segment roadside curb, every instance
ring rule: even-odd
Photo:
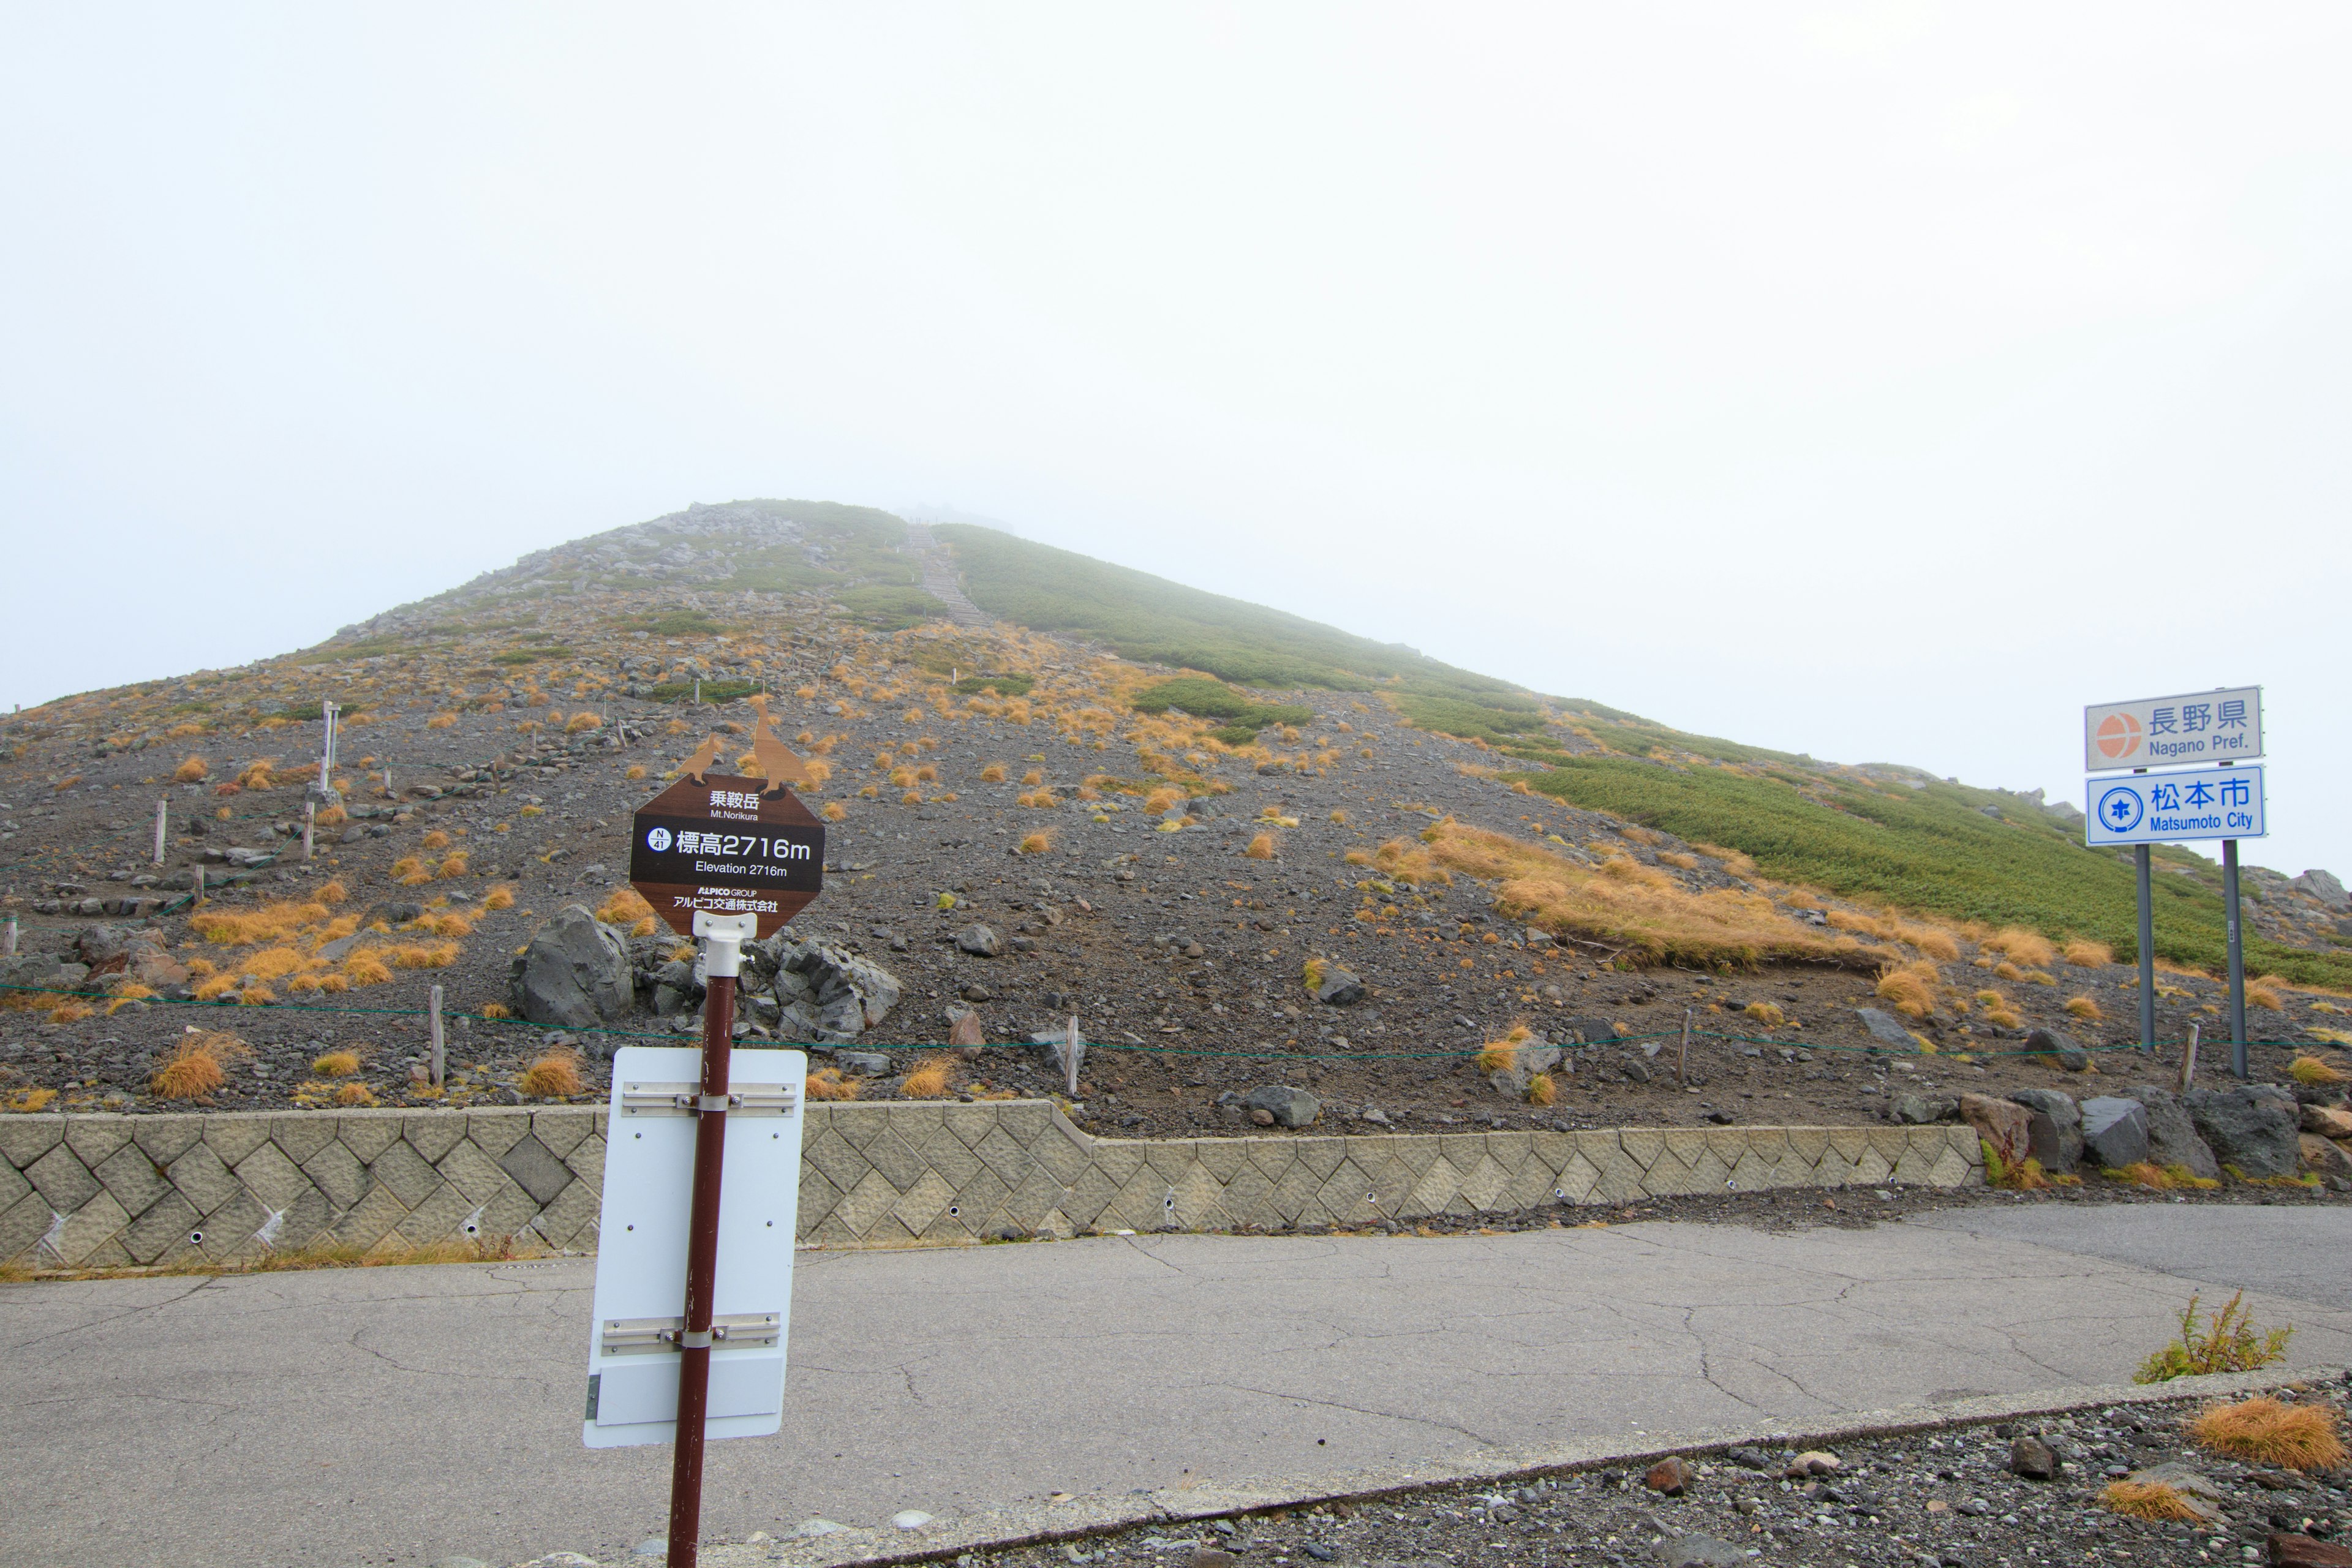
[[[1809,1447],[2067,1413],[2084,1408],[2250,1394],[2301,1381],[2344,1376],[2352,1366],[2321,1365],[2188,1377],[2156,1384],[2093,1385],[1969,1398],[1942,1405],[1857,1412],[1815,1426],[1761,1421],[1643,1435],[1640,1444],[1595,1437],[1556,1446],[1489,1450],[1477,1463],[1353,1471],[1283,1482],[1240,1482],[990,1510],[915,1532],[851,1528],[815,1539],[706,1545],[699,1555],[707,1568],[747,1568],[781,1562],[801,1568],[885,1567],[948,1559],[970,1552],[1072,1542],[1139,1526],[1181,1524],[1269,1510],[1370,1500],[1441,1486],[1508,1482],[1544,1474],[1654,1462],[1666,1456],[1744,1445]]]

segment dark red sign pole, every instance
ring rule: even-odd
[[[708,1394],[730,1074],[734,991],[743,933],[728,921],[698,922],[707,935],[705,1024],[693,1174],[667,1563],[673,1568],[695,1568],[698,1557]]]

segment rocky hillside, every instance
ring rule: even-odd
[[[2071,1086],[2134,1029],[2128,869],[2039,801],[1885,766],[1848,767],[1682,734],[1596,703],[1529,694],[1414,653],[989,531],[817,502],[706,506],[549,551],[278,660],[57,700],[12,722],[0,771],[0,884],[21,930],[0,1016],[0,1093],[15,1104],[150,1105],[174,1058],[205,1057],[173,1082],[220,1106],[387,1102],[593,1090],[609,1046],[691,1028],[700,993],[690,960],[623,886],[628,816],[712,730],[747,750],[755,697],[821,780],[806,795],[831,823],[829,889],[792,933],[761,952],[743,1026],[752,1037],[827,1045],[846,1092],[1034,1093],[1064,1078],[1033,1035],[1078,1026],[1089,1043],[1077,1098],[1098,1130],[1159,1132],[1318,1116],[1370,1124],[1856,1120],[1954,1104],[1961,1089]],[[2320,874],[2252,880],[2263,1071],[2351,1041],[2342,889]],[[2206,973],[2219,911],[2200,863],[2169,858],[2160,930],[2162,1034],[2219,1029],[2219,987]],[[310,861],[299,846],[329,700],[343,710],[341,752]],[[420,1084],[425,1006],[437,985],[448,1016],[448,1081]],[[2110,1056],[2101,1072],[2177,1077],[2177,1064]],[[157,800],[168,802],[164,864],[151,865]],[[908,1076],[952,1037],[957,1048],[930,1078]]]

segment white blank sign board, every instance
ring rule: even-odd
[[[658,1337],[681,1324],[697,1116],[676,1110],[672,1091],[698,1094],[700,1049],[629,1047],[615,1052],[595,1280],[584,1444],[594,1448],[672,1441],[680,1354]],[[730,1090],[748,1103],[728,1114],[713,1320],[739,1342],[717,1340],[711,1353],[707,1439],[772,1435],[780,1429],[795,1231],[806,1058],[801,1051],[737,1048],[731,1052]]]

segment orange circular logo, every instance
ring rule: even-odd
[[[2138,749],[2142,737],[2142,727],[2135,717],[2127,713],[2110,714],[2099,723],[2095,734],[2095,742],[2101,752],[2111,760],[2129,756]]]

